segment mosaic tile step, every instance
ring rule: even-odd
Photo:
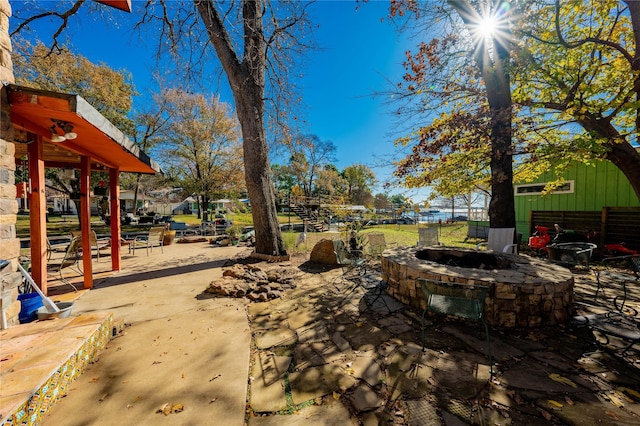
[[[38,423],[42,417],[58,399],[64,396],[70,384],[83,372],[85,368],[105,346],[111,336],[114,323],[113,314],[109,312],[97,312],[68,318],[34,322],[13,327],[0,331],[0,412],[0,426],[25,425],[33,425]]]

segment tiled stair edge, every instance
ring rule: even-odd
[[[96,330],[60,368],[23,404],[13,413],[3,420],[2,426],[27,425],[35,425],[39,424],[44,415],[49,411],[56,401],[66,395],[70,385],[82,374],[87,365],[93,361],[98,353],[104,348],[109,340],[113,337],[119,325],[114,320],[112,313],[100,325]]]

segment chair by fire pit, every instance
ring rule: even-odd
[[[569,243],[561,243],[551,244],[547,246],[549,256],[549,260],[565,263],[571,265],[575,265],[584,264],[585,266],[589,266],[593,251],[597,246],[595,243],[571,242]]]

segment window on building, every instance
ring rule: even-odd
[[[538,195],[542,193],[547,183],[537,183],[533,184],[515,185],[515,195]],[[565,194],[574,192],[574,181],[567,181],[562,185],[551,192],[551,194]]]

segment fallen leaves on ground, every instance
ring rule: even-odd
[[[561,403],[557,401],[553,400],[548,400],[549,404],[555,408],[562,408],[564,405]]]
[[[183,404],[176,404],[172,405],[169,403],[165,403],[155,412],[157,413],[161,413],[165,415],[166,416],[173,413],[178,413],[184,411],[184,407]]]
[[[561,383],[568,385],[574,388],[577,388],[577,386],[574,382],[567,378],[555,373],[552,373],[548,375],[550,379],[555,381]]]

